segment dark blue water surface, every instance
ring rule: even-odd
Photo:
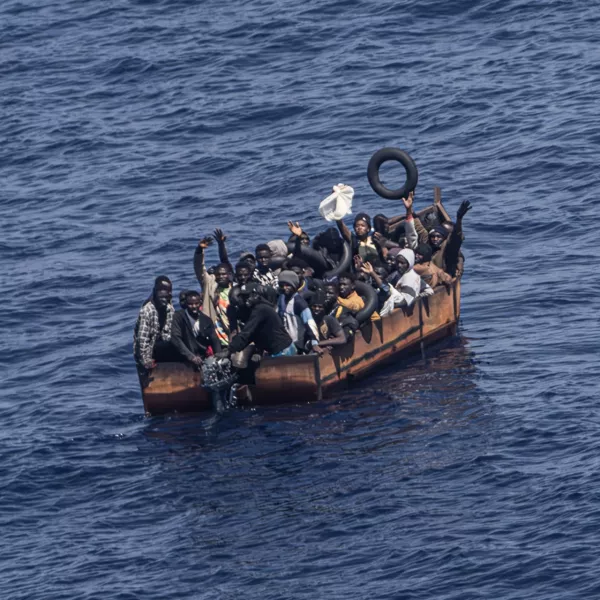
[[[348,599],[588,599],[600,597],[600,477],[598,216],[600,176],[600,4],[548,0],[380,2],[375,0],[202,2],[187,0],[4,0],[0,5],[0,188],[3,309],[0,348],[0,597],[10,599]],[[287,233],[286,220],[300,220],[311,234],[323,226],[316,206],[339,181],[355,186],[355,211],[399,213],[398,203],[377,198],[365,179],[368,157],[385,144],[403,147],[413,155],[420,168],[417,209],[431,202],[433,185],[441,185],[446,206],[453,215],[463,198],[474,204],[467,216],[461,335],[420,358],[381,372],[358,386],[320,403],[233,411],[218,419],[210,415],[145,419],[131,351],[132,325],[157,273],[169,274],[177,290],[196,286],[191,261],[197,239],[222,225],[233,253]]]

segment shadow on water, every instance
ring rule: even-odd
[[[468,454],[480,452],[490,435],[492,407],[478,387],[477,361],[465,337],[454,337],[427,349],[425,358],[409,359],[384,369],[320,402],[241,409],[237,408],[222,414],[177,415],[149,420],[143,434],[158,452],[167,448],[171,458],[199,452],[264,456],[274,453],[281,457],[289,457],[302,448],[312,451],[316,448],[338,446],[340,452],[365,454],[382,452],[386,447],[403,446],[402,454],[412,454],[423,467],[444,464],[464,451],[463,442],[469,446]]]

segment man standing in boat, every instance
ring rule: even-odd
[[[156,278],[151,297],[144,303],[139,312],[134,331],[134,342],[133,346],[135,362],[140,376],[146,376],[156,365],[156,361],[168,360],[171,354],[170,340],[174,309],[171,303],[172,295],[172,285],[170,279],[164,275]]]
[[[188,361],[197,367],[201,366],[204,359],[208,356],[221,351],[221,345],[212,321],[200,311],[201,299],[199,292],[191,291],[186,298],[186,308],[176,311],[173,317],[171,337],[171,343],[181,359]]]

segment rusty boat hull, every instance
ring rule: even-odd
[[[293,357],[263,358],[255,375],[255,384],[249,386],[246,396],[240,399],[240,404],[261,405],[295,403],[319,400],[336,388],[363,377],[377,368],[411,354],[421,352],[424,347],[456,333],[460,310],[460,280],[456,280],[450,287],[439,286],[432,296],[418,299],[410,309],[399,308],[380,320],[365,324],[352,340],[322,357],[313,354]],[[142,387],[142,394],[146,415],[156,415],[175,412],[186,413],[212,409],[211,393],[202,387],[201,373],[182,363],[160,363],[153,371],[148,385]]]

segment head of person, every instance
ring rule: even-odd
[[[193,319],[197,319],[199,315],[202,304],[201,296],[198,292],[194,291],[189,291],[187,294],[185,302],[186,302],[186,311]]]
[[[250,265],[251,267],[252,273],[256,267],[256,259],[255,255],[248,251],[243,251],[240,255],[239,259],[239,263],[244,262]]]
[[[381,265],[379,265],[374,267],[375,272],[383,282],[386,282],[389,275],[388,271],[385,266]]]
[[[420,243],[415,250],[415,264],[421,264],[430,262],[432,257],[432,251],[430,245],[425,243]]]
[[[179,293],[179,304],[181,309],[185,309],[187,306],[186,299],[187,301],[187,296],[190,292],[190,290],[184,290]]]
[[[290,299],[297,291],[300,284],[299,276],[293,271],[289,270],[285,270],[280,272],[278,276],[280,293],[282,293],[286,299]]]
[[[355,216],[354,222],[354,229],[355,233],[359,240],[363,240],[367,238],[370,232],[371,228],[371,220],[369,216],[365,213],[360,213]]]
[[[300,243],[304,246],[310,246],[310,237],[306,231],[303,231],[300,235]],[[288,243],[294,243],[296,240],[296,236],[292,234],[288,240]]]
[[[429,244],[434,250],[439,248],[447,237],[448,235],[448,230],[442,226],[437,226],[429,231]]]
[[[412,249],[402,249],[399,253],[396,259],[397,270],[402,276],[411,269],[413,268],[415,259],[415,255]]]
[[[272,257],[272,252],[267,244],[259,244],[256,248],[255,252],[256,258],[257,267],[260,271],[264,272],[268,271],[269,267]]]
[[[243,285],[249,281],[252,277],[254,271],[254,267],[250,263],[243,261],[237,263],[235,269],[235,280],[239,285]]]
[[[326,310],[330,310],[337,301],[339,294],[339,286],[337,282],[332,281],[324,283],[323,290],[325,297],[325,302]]]
[[[320,323],[323,319],[327,311],[327,301],[325,292],[322,290],[317,290],[311,298],[310,308],[314,318],[317,323]]]
[[[342,274],[338,277],[339,283],[339,296],[342,298],[346,298],[351,295],[355,288],[355,276],[351,273],[347,272]]]
[[[230,265],[225,263],[221,263],[215,267],[214,274],[216,283],[219,288],[225,288],[229,286],[231,282],[231,269]]]
[[[379,233],[386,237],[390,236],[389,235],[389,221],[387,217],[383,214],[379,214],[374,216],[373,221],[373,225],[374,231]]]
[[[250,281],[240,287],[240,296],[247,307],[251,308],[257,304],[262,301],[261,297],[258,292],[259,284],[255,282]]]
[[[155,306],[159,309],[166,309],[172,298],[172,284],[169,278],[163,275],[161,275],[155,279],[152,296]]]
[[[273,240],[267,243],[267,245],[270,249],[272,253],[272,259],[278,259],[282,260],[286,258],[288,254],[288,250],[287,245],[285,241],[280,239],[276,239],[278,240]]]
[[[390,274],[397,270],[397,265],[396,260],[401,250],[400,248],[391,248],[387,253],[385,260],[385,265],[389,275]]]
[[[295,272],[299,279],[300,287],[304,281],[304,279],[307,269],[309,269],[309,265],[302,258],[293,257],[286,262],[286,269]]]
[[[343,240],[340,235],[339,230],[335,227],[331,227],[315,236],[313,243],[313,249],[318,250],[325,249],[329,255],[337,256],[341,254],[343,250]]]

